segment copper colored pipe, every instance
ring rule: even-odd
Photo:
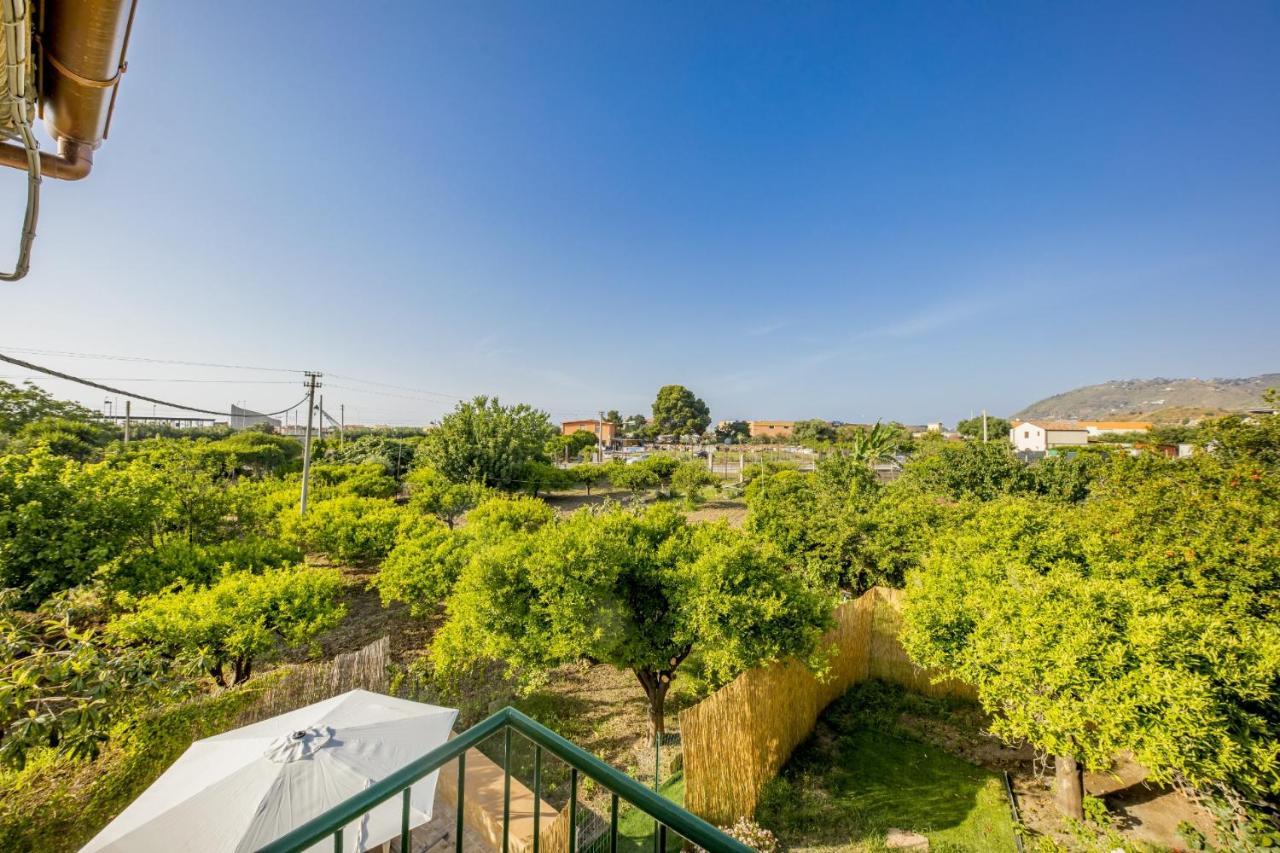
[[[39,152],[42,176],[71,181],[79,180],[87,176],[91,170],[93,162],[93,146],[67,139],[61,139],[58,143],[58,153]],[[17,145],[0,145],[0,165],[26,170],[28,166],[27,152]]]

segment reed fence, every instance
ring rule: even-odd
[[[752,815],[764,785],[778,773],[796,747],[809,736],[822,710],[856,683],[873,678],[892,681],[924,694],[975,697],[971,686],[950,680],[934,685],[932,674],[913,665],[897,639],[901,624],[902,590],[875,588],[835,609],[835,625],[822,639],[833,656],[828,670],[819,679],[797,660],[786,660],[748,671],[700,703],[679,713],[685,778],[685,808],[714,823],[727,826],[740,817]]]

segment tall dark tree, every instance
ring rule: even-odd
[[[688,435],[701,435],[710,423],[710,410],[706,403],[683,385],[667,385],[660,388],[652,408],[652,427],[659,434]]]

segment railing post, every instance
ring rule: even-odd
[[[541,790],[541,777],[542,749],[541,745],[534,743],[533,795],[534,821],[532,849],[534,853],[539,853],[540,847]]]
[[[576,853],[577,847],[577,803],[578,781],[578,769],[571,766],[570,780],[569,825],[568,853]]]
[[[458,757],[457,791],[455,823],[455,853],[462,853],[463,849],[465,781],[465,771],[466,753],[464,750]]]
[[[333,835],[334,843],[333,848],[335,853],[342,853],[343,849],[343,828],[338,828]]]
[[[618,839],[618,821],[619,797],[615,792],[611,797],[611,808],[609,838],[609,853],[617,853]]]
[[[504,729],[504,748],[503,757],[504,779],[503,808],[503,824],[502,853],[509,853],[509,828],[510,806],[511,770],[511,728],[507,725]]]
[[[406,787],[404,791],[402,805],[401,846],[401,853],[411,853],[411,847],[410,828],[409,824],[411,803],[411,788]]]

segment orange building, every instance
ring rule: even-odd
[[[749,436],[753,438],[760,436],[783,438],[792,436],[795,428],[795,421],[748,421]]]
[[[579,431],[586,431],[595,435],[606,445],[612,445],[616,438],[617,425],[610,421],[601,421],[593,419],[579,420],[566,421],[562,423],[562,434],[567,436]]]

